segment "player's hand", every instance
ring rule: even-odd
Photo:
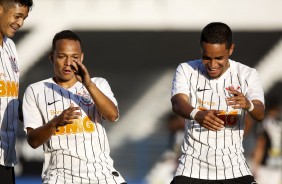
[[[62,112],[60,115],[56,117],[57,127],[61,126],[65,126],[65,125],[73,123],[73,120],[77,119],[81,116],[80,107],[74,107],[74,105],[75,104],[71,103],[70,107]]]
[[[195,116],[195,120],[202,126],[209,130],[215,131],[220,130],[223,128],[224,128],[224,123],[221,119],[217,117],[217,114],[219,114],[223,111],[215,110],[205,110],[201,111],[198,111],[196,115]]]
[[[70,66],[76,77],[78,81],[82,83],[83,84],[85,85],[83,86],[88,86],[92,83],[91,80],[90,76],[87,69],[83,63],[81,61],[73,60],[74,65],[73,63],[71,66]]]
[[[245,109],[245,110],[249,109],[251,105],[249,101],[244,95],[244,94],[236,90],[232,87],[231,88],[230,86],[228,91],[231,97],[226,98],[227,105],[230,106],[235,109]]]

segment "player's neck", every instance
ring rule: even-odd
[[[77,81],[77,79],[75,78],[71,79],[73,80],[65,81],[61,80],[56,78],[57,77],[53,77],[53,81],[59,85],[60,86],[66,89],[68,89],[74,86]]]

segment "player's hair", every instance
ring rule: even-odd
[[[23,6],[25,6],[29,8],[30,11],[33,5],[33,0],[0,0],[0,5],[4,7],[5,8],[9,8],[13,6],[13,5],[18,3],[22,5]]]
[[[79,36],[77,34],[70,30],[64,30],[62,31],[57,33],[54,37],[52,43],[52,49],[51,53],[53,53],[56,48],[56,42],[59,40],[65,39],[70,40],[78,41],[80,44],[81,46],[81,40]]]
[[[225,43],[227,49],[231,49],[230,48],[233,42],[232,39],[232,32],[229,26],[224,23],[218,22],[212,22],[205,26],[202,31],[200,40],[200,44],[202,47],[203,42],[209,43],[212,44],[221,44]]]

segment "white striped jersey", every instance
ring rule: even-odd
[[[17,163],[16,158],[15,146],[16,138],[16,134],[18,123],[18,110],[19,104],[18,97],[19,83],[19,79],[18,58],[16,48],[14,42],[10,39],[5,37],[3,41],[3,47],[0,46],[0,57],[1,61],[0,66],[0,165],[12,167]]]
[[[124,182],[123,178],[113,166],[113,161],[110,155],[110,150],[108,141],[102,118],[85,87],[79,82],[70,88],[66,89],[56,84],[51,77],[45,80],[32,84],[25,91],[23,102],[24,128],[30,127],[34,129],[43,125],[51,120],[56,116],[69,107],[71,103],[81,108],[82,115],[80,119],[76,120],[72,123],[58,128],[54,135],[43,145],[45,159],[42,173],[43,183],[53,184],[68,183],[109,183],[119,184]],[[117,102],[107,81],[102,78],[91,78],[92,82],[117,106]]]
[[[205,68],[201,60],[196,60],[182,63],[177,67],[172,84],[172,96],[181,93],[186,94],[189,98],[190,104],[195,108],[211,110],[224,110],[226,114],[223,119],[225,123],[224,129],[219,131],[211,131],[201,126],[196,121],[187,119],[186,120],[184,141],[182,147],[182,154],[179,160],[179,164],[175,175],[183,175],[188,177],[209,180],[230,179],[247,175],[251,175],[249,168],[247,165],[243,154],[244,150],[242,144],[244,128],[244,121],[245,111],[241,110],[236,110],[227,105],[225,99],[229,96],[228,87],[233,86],[242,93],[250,100],[259,100],[264,104],[264,94],[259,79],[258,74],[256,70],[240,63],[230,60],[229,59],[230,67],[219,79],[211,79],[207,76]],[[227,114],[232,115],[227,117]]]

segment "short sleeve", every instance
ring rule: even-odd
[[[24,94],[23,101],[23,108],[24,126],[25,131],[27,127],[33,128],[34,129],[43,125],[43,122],[41,114],[36,102],[35,92],[31,86],[29,86],[26,90]]]
[[[249,100],[258,100],[262,102],[264,105],[264,92],[261,83],[258,73],[254,68],[250,73],[249,77],[250,77],[248,86],[248,90],[246,96]]]
[[[187,76],[188,76],[188,72],[187,74],[188,68],[186,67],[191,67],[187,64],[183,64],[183,63],[178,66],[174,75],[174,77],[172,83],[172,88],[171,97],[172,97],[177,94],[182,93],[187,95],[188,97],[190,93],[190,91],[189,84]]]
[[[102,78],[92,78],[92,82],[94,82],[99,90],[105,95],[117,106],[118,106],[118,104],[116,98],[115,98],[110,86],[108,82],[106,82],[108,81]]]

